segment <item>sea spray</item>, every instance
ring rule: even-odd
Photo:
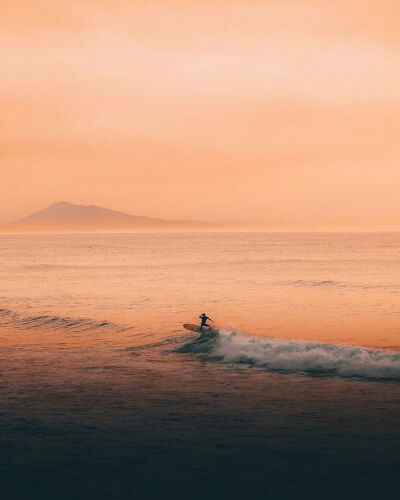
[[[213,335],[205,334],[179,348],[179,352],[203,354],[207,358],[226,363],[236,364],[241,363],[279,371],[320,375],[332,375],[373,379],[400,380],[400,353],[388,350],[325,343],[274,338],[261,338],[245,334],[226,327]]]

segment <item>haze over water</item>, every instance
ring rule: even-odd
[[[95,498],[158,497],[167,489],[173,497],[248,498],[249,494],[286,498],[387,498],[394,490],[400,461],[398,412],[400,397],[399,259],[400,237],[398,233],[140,233],[132,234],[28,235],[0,236],[1,287],[0,323],[3,375],[1,389],[1,418],[8,431],[2,438],[4,482],[7,491],[36,498]],[[196,340],[197,335],[181,329],[182,322],[195,322],[203,310],[223,329],[217,336]]]
[[[398,0],[201,0],[0,1],[0,103],[2,126],[0,175],[0,500],[109,500],[146,499],[391,500],[398,497],[400,461],[400,235],[399,228],[400,29]],[[182,323],[195,323],[203,311],[214,320],[214,331],[200,335],[182,328]]]
[[[2,305],[22,315],[52,315],[56,317],[89,318],[100,323],[104,320],[135,327],[136,334],[147,333],[161,339],[179,329],[184,322],[195,322],[200,312],[207,311],[219,327],[231,325],[235,328],[264,337],[272,336],[377,347],[400,349],[399,263],[400,233],[146,233],[138,234],[40,235],[0,236],[2,268]]]

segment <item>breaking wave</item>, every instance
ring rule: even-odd
[[[24,316],[14,311],[7,309],[0,309],[0,326],[10,326],[22,330],[29,330],[34,329],[49,330],[53,329],[74,331],[78,332],[89,331],[109,331],[120,332],[130,330],[134,327],[120,325],[107,321],[97,321],[90,318],[76,318],[47,315]]]
[[[204,333],[198,338],[178,348],[178,352],[200,354],[208,358],[227,363],[236,363],[252,365],[278,371],[319,375],[331,375],[372,379],[400,380],[400,353],[388,350],[305,341],[289,340],[273,338],[259,338],[226,329],[222,329],[212,334]]]

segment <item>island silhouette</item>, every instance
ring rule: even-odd
[[[135,215],[109,209],[95,205],[81,205],[62,201],[50,205],[45,208],[14,222],[1,226],[2,232],[71,231],[109,231],[150,230],[209,230],[221,228],[221,224],[215,222],[184,220],[172,220]]]

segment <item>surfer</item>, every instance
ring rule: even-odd
[[[201,319],[201,323],[200,330],[201,332],[204,326],[205,328],[205,326],[209,328],[209,330],[211,330],[211,326],[207,324],[207,320],[214,321],[211,318],[207,317],[205,313],[203,313],[198,317]]]

